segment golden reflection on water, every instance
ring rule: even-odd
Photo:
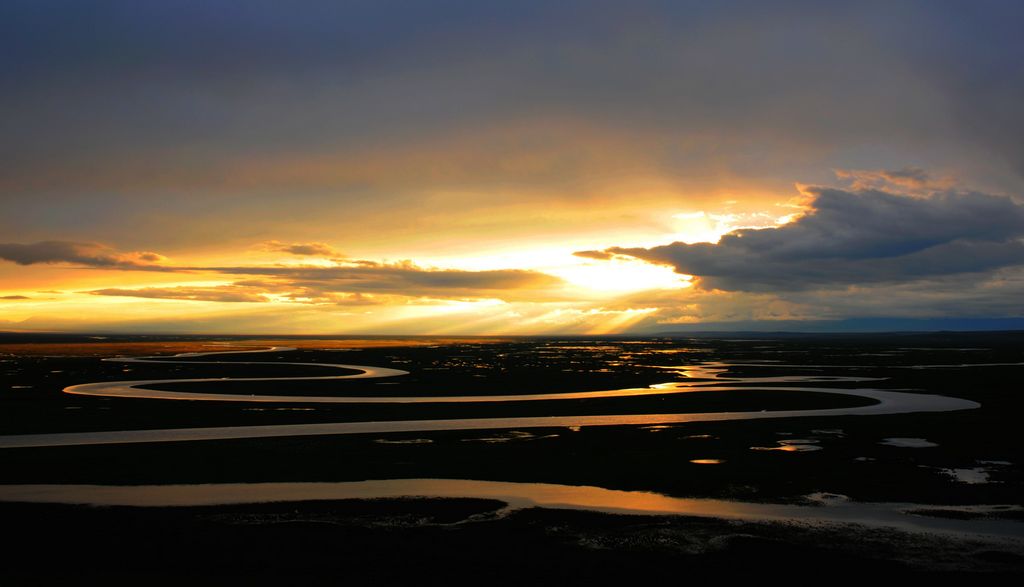
[[[802,452],[811,452],[820,450],[824,447],[818,446],[818,440],[810,439],[789,439],[777,441],[778,446],[774,447],[750,447],[751,450],[760,451]]]
[[[359,499],[403,498],[409,497],[494,499],[508,504],[508,509],[539,507],[555,509],[577,509],[621,514],[682,515],[763,521],[798,520],[820,522],[843,522],[958,534],[973,533],[1021,537],[1024,524],[1011,520],[958,519],[906,514],[918,506],[911,504],[860,503],[845,499],[816,500],[808,496],[816,505],[753,503],[701,498],[681,498],[646,492],[613,490],[598,487],[451,479],[392,479],[351,482],[321,483],[256,483],[126,486],[77,485],[0,485],[0,501],[15,502],[86,504],[102,506],[196,506]],[[1021,511],[1020,506],[927,506],[968,511],[981,507],[998,508],[1002,511]]]
[[[397,498],[402,497],[456,498],[468,497],[500,500],[515,508],[539,507],[581,509],[619,513],[682,514],[733,518],[770,515],[765,505],[720,500],[678,498],[650,492],[612,490],[599,487],[448,479],[395,479],[333,483],[256,483],[128,486],[74,485],[0,485],[0,501],[51,503],[72,503],[107,506],[193,506],[324,500]]]

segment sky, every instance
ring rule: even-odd
[[[1014,0],[849,2],[449,1],[7,0],[0,4],[0,330],[175,333],[515,335],[651,333],[703,329],[777,329],[955,323],[997,326],[1024,324],[1024,40],[1024,4]]]

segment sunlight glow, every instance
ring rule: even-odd
[[[799,213],[789,213],[782,215],[774,215],[766,212],[748,213],[713,213],[705,211],[697,211],[676,214],[671,217],[676,221],[676,241],[691,244],[704,242],[709,243],[716,243],[725,235],[736,230],[745,229],[755,229],[776,227],[790,222],[798,217]]]
[[[640,261],[614,259],[605,261],[582,260],[583,262],[567,266],[549,269],[548,272],[565,280],[572,285],[595,292],[620,295],[621,293],[658,289],[676,289],[690,287],[692,277],[677,274],[669,267],[651,264]]]
[[[259,330],[308,333],[479,334],[501,335],[562,333],[611,334],[650,324],[695,321],[700,312],[661,317],[659,308],[665,298],[679,303],[696,281],[665,266],[617,255],[602,259],[573,255],[577,251],[602,249],[603,241],[580,235],[551,242],[509,243],[464,254],[422,257],[413,261],[342,256],[331,243],[273,243],[253,246],[243,260],[190,258],[180,253],[174,257],[182,266],[305,268],[313,270],[332,268],[422,274],[428,280],[432,271],[465,272],[508,271],[536,272],[562,280],[488,288],[464,288],[404,292],[401,288],[371,292],[345,291],[345,286],[275,277],[252,278],[190,272],[139,272],[63,269],[55,283],[62,291],[38,292],[53,287],[48,283],[33,284],[34,288],[1,293],[9,298],[0,305],[0,325],[15,329],[40,324],[75,329],[87,319],[103,324],[130,323],[136,328],[161,329],[172,313],[189,313],[210,331]],[[721,236],[739,228],[762,228],[781,225],[798,217],[793,205],[779,204],[763,211],[732,211],[729,203],[723,211],[698,211],[661,215],[669,221],[654,235],[638,234],[622,243],[628,247],[648,247],[671,239],[687,242],[717,242]],[[297,255],[284,249],[311,250]]]

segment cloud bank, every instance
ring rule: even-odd
[[[274,236],[290,243],[330,241],[355,257],[422,255],[421,250],[384,250],[389,244],[428,247],[453,236],[485,239],[536,238],[545,224],[533,221],[538,206],[559,230],[604,228],[597,211],[635,212],[638,198],[656,199],[651,218],[682,202],[688,210],[738,193],[762,203],[797,179],[811,184],[828,180],[828,170],[903,164],[958,174],[989,191],[1018,191],[1024,183],[1024,74],[1020,76],[1024,3],[980,0],[970,6],[925,0],[856,2],[641,0],[630,2],[595,0],[491,2],[306,2],[301,11],[280,3],[209,0],[91,2],[55,0],[0,2],[0,72],[0,158],[0,232],[10,242],[31,242],[58,233],[78,242],[101,238],[140,247],[182,251]],[[891,178],[920,182],[913,172]]]
[[[774,228],[738,230],[722,237],[719,243],[676,243],[648,248],[613,248],[584,254],[598,259],[602,254],[626,255],[654,263],[672,266],[677,272],[698,277],[702,289],[757,292],[788,291],[887,283],[900,283],[965,274],[981,274],[1024,263],[1024,207],[1008,197],[973,193],[941,193],[926,197],[914,197],[875,190],[853,191],[822,187],[804,188],[812,198],[807,213],[789,224]]]
[[[23,266],[39,264],[60,264],[86,268],[209,274],[234,277],[245,276],[256,279],[242,279],[229,284],[207,287],[178,286],[174,287],[104,288],[88,291],[91,295],[224,302],[266,302],[274,299],[316,304],[353,305],[380,304],[400,298],[476,299],[485,298],[512,299],[550,297],[550,292],[564,284],[561,279],[538,271],[519,269],[474,271],[422,267],[411,261],[386,263],[364,260],[348,260],[330,265],[214,266],[178,266],[165,264],[168,258],[153,252],[119,252],[105,245],[64,241],[45,241],[32,244],[0,243],[0,258]],[[337,251],[323,243],[287,244],[272,241],[275,250],[300,255],[338,255]]]

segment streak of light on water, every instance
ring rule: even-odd
[[[1024,507],[1007,505],[967,506],[938,506],[904,503],[872,503],[856,502],[837,494],[812,494],[805,499],[807,505],[755,503],[701,498],[678,498],[650,492],[624,491],[588,486],[450,479],[391,479],[350,482],[313,483],[308,482],[117,486],[103,485],[0,485],[0,501],[18,502],[150,507],[193,506],[411,497],[495,499],[506,503],[512,509],[536,507],[595,511],[619,514],[696,516],[755,521],[795,521],[807,523],[842,523],[894,528],[906,531],[962,535],[979,535],[1024,539],[1024,523],[1006,519],[960,519],[956,517],[923,515],[927,512],[957,513],[981,516],[1021,511]]]

